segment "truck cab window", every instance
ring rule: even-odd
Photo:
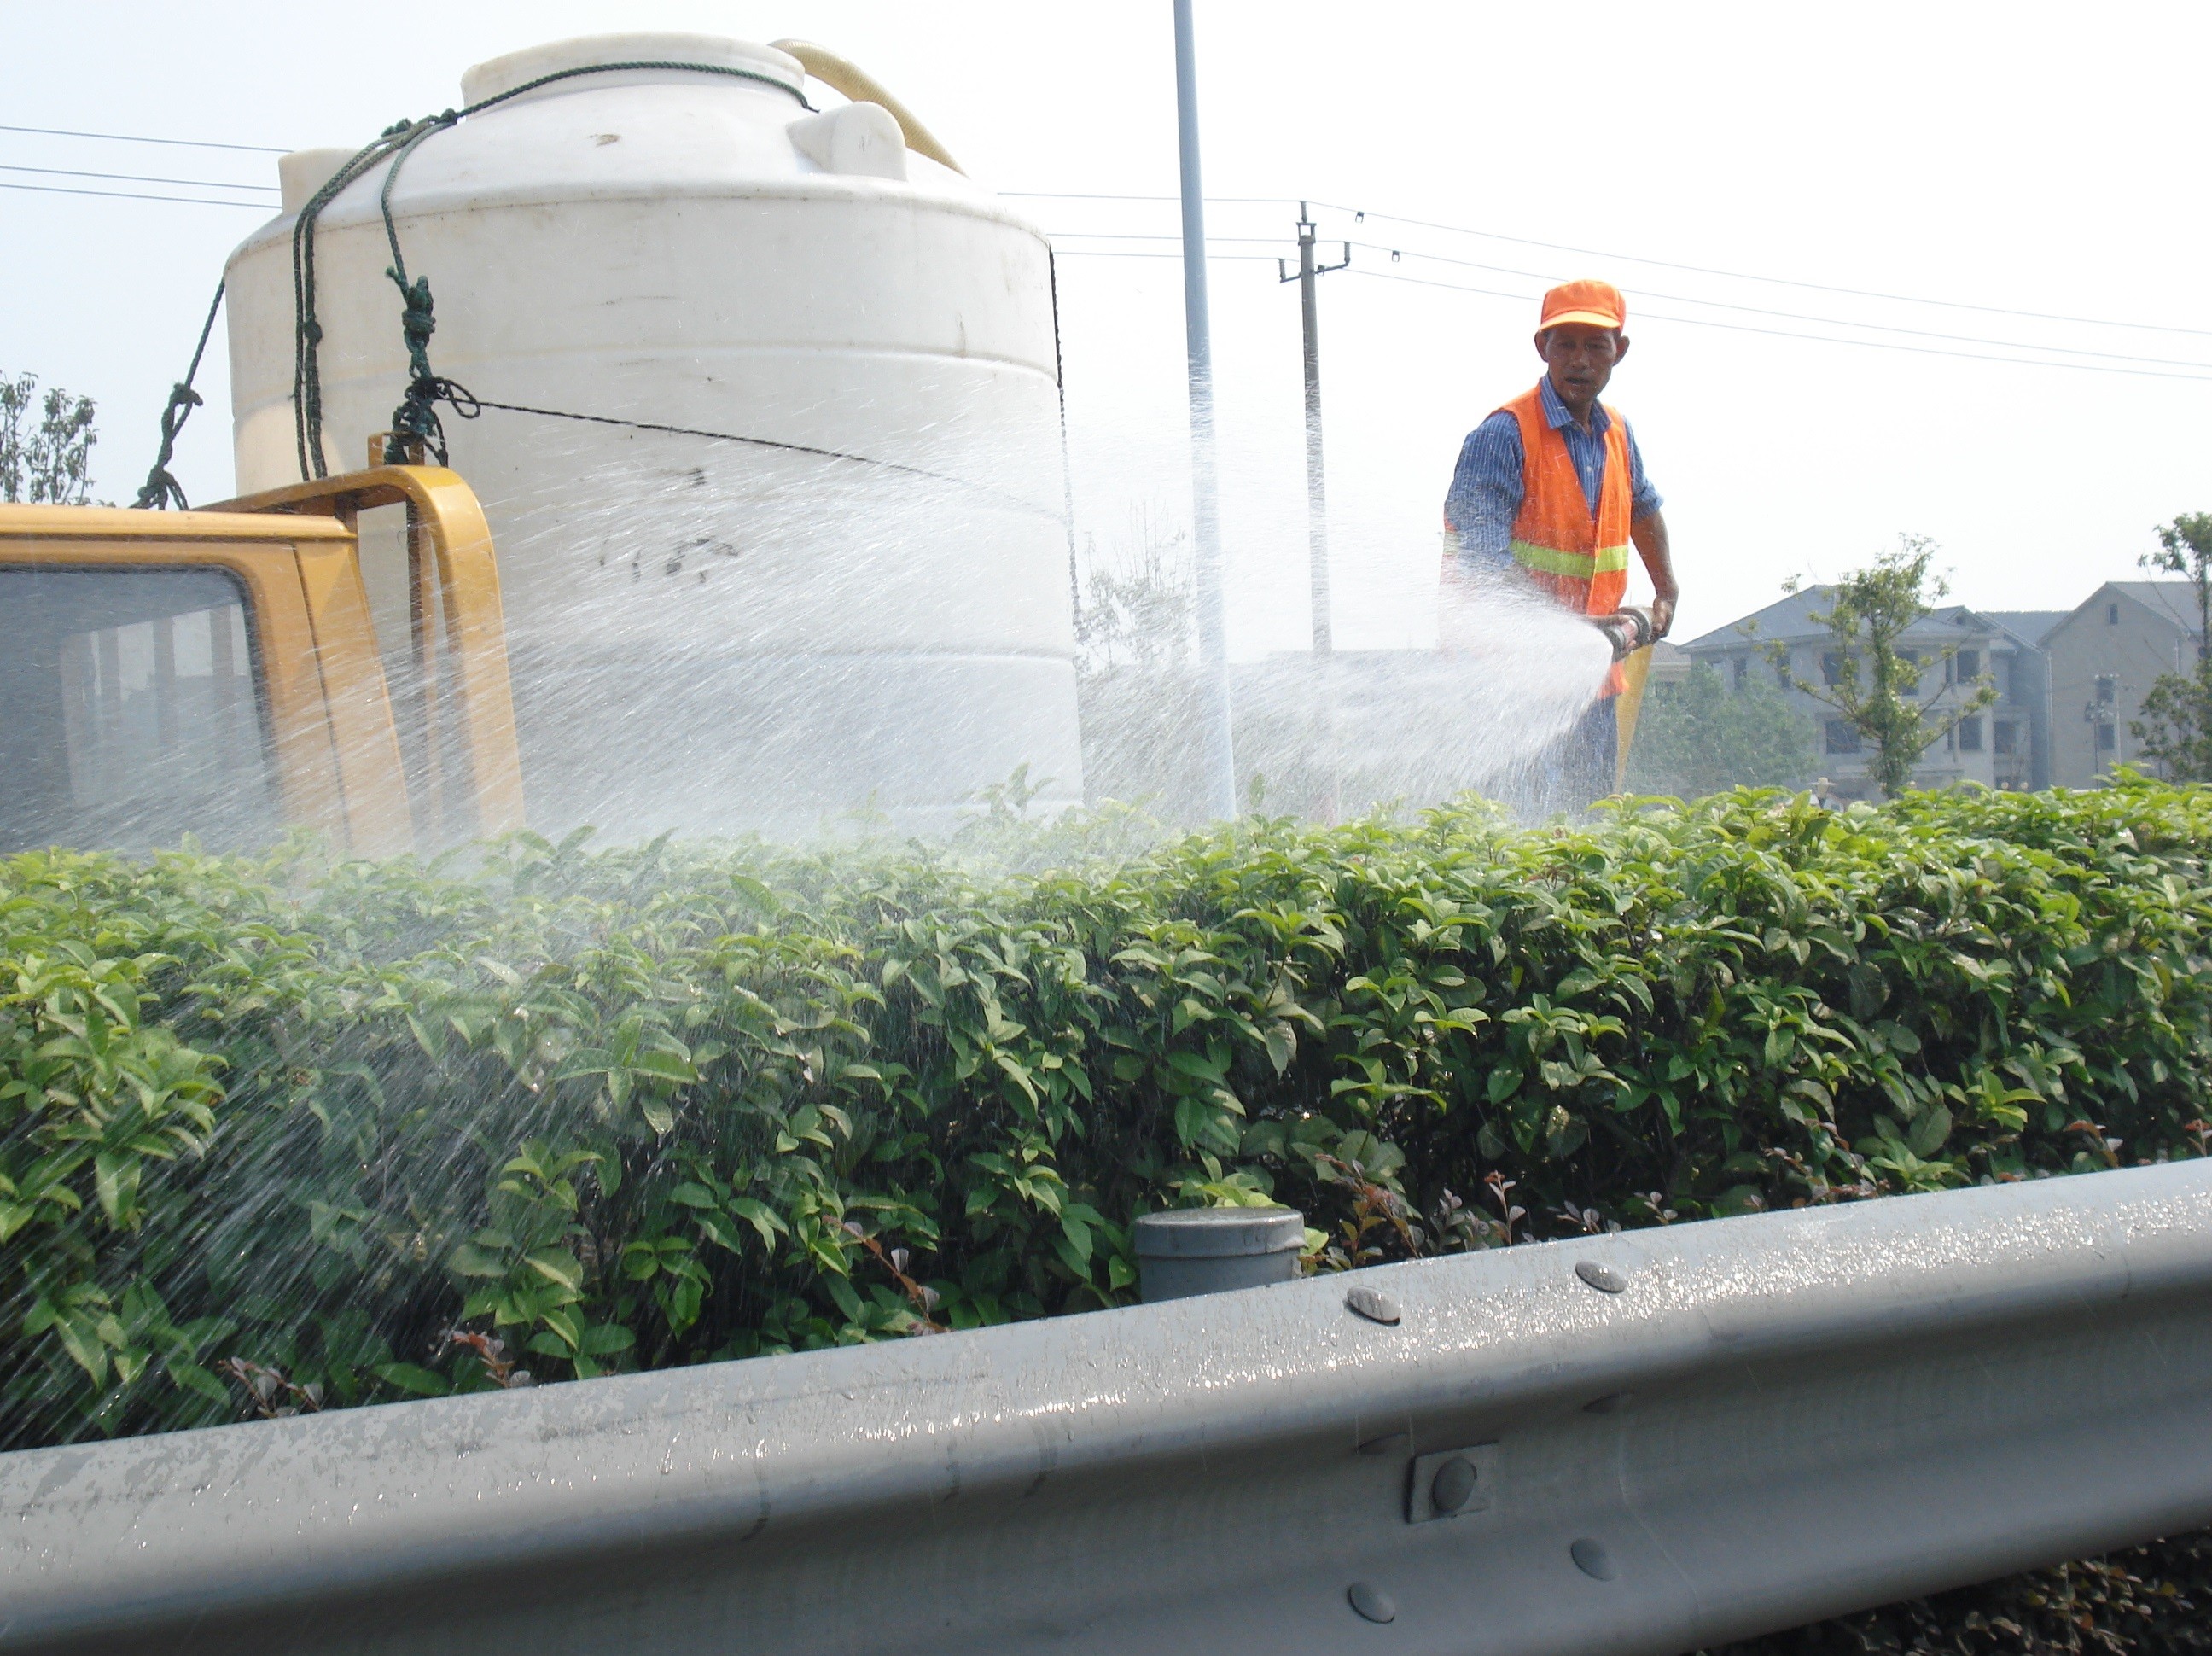
[[[188,832],[211,851],[264,844],[276,835],[278,814],[246,609],[239,583],[218,569],[14,566],[0,569],[0,755],[10,781],[0,792],[0,852],[59,844],[131,850],[173,847]]]

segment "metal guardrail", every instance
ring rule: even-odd
[[[2212,1162],[2195,1162],[1515,1248],[975,1333],[0,1457],[0,1650],[410,1653],[1147,1652],[1674,1653],[2212,1522]]]

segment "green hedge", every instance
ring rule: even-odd
[[[357,1403],[848,1342],[1119,1304],[1133,1296],[1128,1222],[1158,1206],[1280,1198],[1308,1211],[1318,1269],[1558,1235],[2203,1154],[2211,1020],[2211,794],[2131,779],[2095,794],[1923,795],[1835,814],[1775,794],[1640,806],[1578,831],[1506,829],[1480,806],[1325,829],[1257,821],[1148,847],[1114,816],[1036,830],[993,819],[951,849],[656,845],[603,852],[522,837],[444,866],[118,858],[57,851],[0,863],[0,1443],[13,1447]]]

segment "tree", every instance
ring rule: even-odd
[[[2185,514],[2157,530],[2160,547],[2139,559],[2143,568],[2182,575],[2193,584],[2200,622],[2194,671],[2160,674],[2144,694],[2140,717],[2130,723],[2142,755],[2160,765],[2172,781],[2212,782],[2212,514]]]
[[[1913,770],[1930,746],[1996,698],[1994,684],[1985,674],[1974,680],[1974,687],[1942,705],[1954,686],[1925,701],[1917,694],[1922,675],[1930,665],[1947,665],[1958,652],[1955,644],[1936,651],[1931,659],[1901,648],[1902,637],[1948,593],[1948,582],[1930,570],[1937,545],[1925,536],[1899,535],[1899,545],[1865,569],[1847,574],[1831,588],[1827,610],[1810,612],[1808,619],[1826,628],[1838,647],[1820,685],[1791,675],[1788,646],[1780,642],[1768,646],[1769,656],[1794,687],[1838,713],[1873,751],[1867,773],[1887,798],[1910,786]],[[1869,670],[1869,682],[1861,685],[1862,663]],[[1784,590],[1796,591],[1794,580]]]
[[[11,378],[0,374],[0,499],[9,502],[83,504],[89,499],[89,452],[97,441],[94,427],[94,401],[54,387],[39,398],[37,376],[26,374]]]
[[[1698,797],[1735,786],[1796,786],[1809,781],[1815,763],[1813,722],[1770,682],[1755,678],[1732,692],[1713,667],[1698,662],[1681,683],[1649,685],[1635,728],[1627,783],[1630,791]]]
[[[1192,653],[1195,635],[1194,590],[1188,538],[1185,531],[1167,529],[1147,514],[1136,521],[1133,549],[1124,546],[1111,561],[1101,557],[1094,540],[1091,548],[1090,567],[1075,624],[1080,670],[1093,676],[1127,667],[1153,673],[1181,667]]]

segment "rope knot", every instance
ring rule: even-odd
[[[219,283],[185,380],[173,385],[160,420],[161,441],[158,454],[132,505],[138,509],[188,509],[189,502],[181,484],[168,469],[177,440],[192,409],[203,405],[204,399],[191,387],[206,348],[216,314],[222,303],[227,283]]]
[[[436,404],[446,403],[462,418],[473,420],[481,413],[481,403],[464,387],[434,372],[428,359],[428,343],[436,328],[432,295],[427,276],[409,283],[396,267],[386,271],[403,295],[402,331],[408,351],[410,381],[401,401],[392,413],[387,453],[396,449],[402,456],[431,456],[441,466],[447,462],[448,452]]]
[[[403,338],[409,354],[410,376],[419,381],[432,377],[427,355],[428,343],[435,330],[433,297],[427,277],[418,277],[410,284],[397,269],[387,267],[386,274],[399,289],[403,299],[402,324]]]

